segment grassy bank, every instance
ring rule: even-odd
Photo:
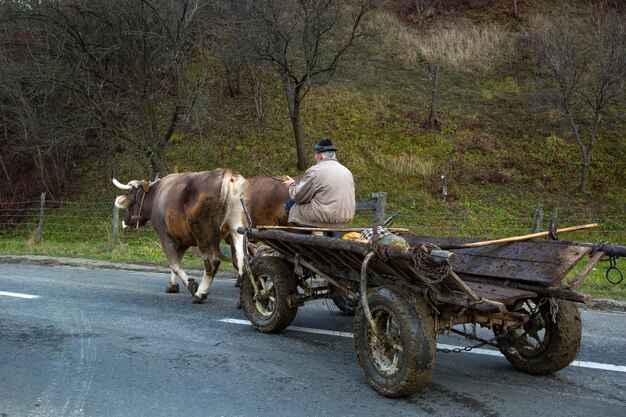
[[[3,238],[0,242],[0,255],[33,255],[56,256],[101,260],[122,263],[129,263],[167,267],[167,262],[156,240],[148,238],[140,245],[137,240],[112,244],[108,242],[85,242],[78,244],[72,242],[54,241],[46,241],[40,245],[21,239]],[[608,262],[600,262],[578,287],[577,291],[587,294],[594,298],[605,298],[617,300],[626,300],[626,280],[616,286],[612,284],[604,277],[608,267]],[[201,258],[193,255],[191,249],[182,262],[184,268],[202,268]],[[617,260],[617,265],[622,271],[626,271],[626,259]],[[224,261],[220,268],[232,271],[235,270],[230,263]],[[567,279],[572,278],[581,268],[584,262],[572,270]],[[616,271],[612,271],[613,280],[618,277]]]

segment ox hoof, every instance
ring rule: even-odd
[[[187,288],[192,295],[195,295],[199,287],[199,284],[193,279],[188,279],[188,281]]]
[[[167,293],[178,293],[179,291],[179,284],[173,284],[169,283],[165,291]]]
[[[235,309],[242,309],[242,303],[240,299],[237,302],[235,307],[237,308]]]
[[[193,298],[193,303],[198,304],[203,303],[204,301],[208,296],[208,294],[204,294],[200,296],[196,295]]]

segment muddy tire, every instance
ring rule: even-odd
[[[241,305],[246,316],[257,329],[263,332],[278,332],[289,326],[297,314],[297,307],[290,308],[287,300],[288,296],[297,292],[296,282],[293,277],[293,270],[291,265],[282,259],[274,257],[262,257],[256,259],[251,263],[250,268],[255,282],[260,290],[260,295],[256,298],[254,288],[247,273],[243,275],[241,290]]]
[[[345,296],[341,295],[340,296],[336,296],[331,299],[336,306],[342,313],[350,316],[354,316],[356,312],[359,302],[358,300],[352,300]]]
[[[576,305],[570,301],[556,300],[557,311],[553,320],[550,310],[551,303],[547,299],[542,303],[537,299],[517,301],[514,311],[531,315],[529,321],[521,327],[507,329],[499,328],[494,328],[495,335],[499,336],[498,341],[499,350],[515,368],[530,374],[541,375],[551,374],[562,369],[570,364],[576,357],[580,348],[582,333],[582,327],[580,313]]]
[[[356,354],[359,365],[364,369],[368,382],[381,394],[391,397],[399,397],[411,395],[428,383],[432,377],[434,367],[436,350],[433,315],[430,308],[424,300],[415,296],[408,290],[392,286],[375,287],[368,295],[368,301],[372,316],[379,330],[380,338],[376,338],[365,316],[362,302],[360,302],[355,315],[354,331]]]

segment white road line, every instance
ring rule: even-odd
[[[289,330],[318,334],[343,337],[353,338],[353,334],[351,333],[320,329],[299,327],[297,326],[289,326],[288,329]],[[229,318],[226,318],[219,321],[221,322],[244,325],[252,325],[250,321],[246,320],[242,320]]]
[[[615,365],[592,362],[582,361],[573,361],[570,366],[575,366],[585,368],[604,370],[619,372],[626,373],[626,366]]]
[[[605,370],[626,373],[626,366],[615,365],[584,361],[573,361],[569,366],[601,370]],[[327,330],[294,326],[289,326],[287,330],[297,331],[318,334],[350,338],[354,337],[352,333]],[[467,353],[492,356],[504,356],[498,351],[478,348],[468,352],[464,351],[460,353]],[[248,320],[244,320],[229,318],[219,320],[220,322],[243,325],[253,325]],[[464,348],[461,346],[442,344],[438,343],[436,348],[443,349],[447,349],[452,350],[456,348]]]
[[[35,295],[23,294],[10,292],[0,291],[0,296],[6,296],[18,298],[30,299],[39,298],[40,296]]]

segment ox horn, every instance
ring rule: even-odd
[[[115,178],[113,176],[112,180],[113,184],[118,188],[121,190],[125,190],[127,191],[132,189],[133,187],[130,185],[125,185],[121,183]]]

